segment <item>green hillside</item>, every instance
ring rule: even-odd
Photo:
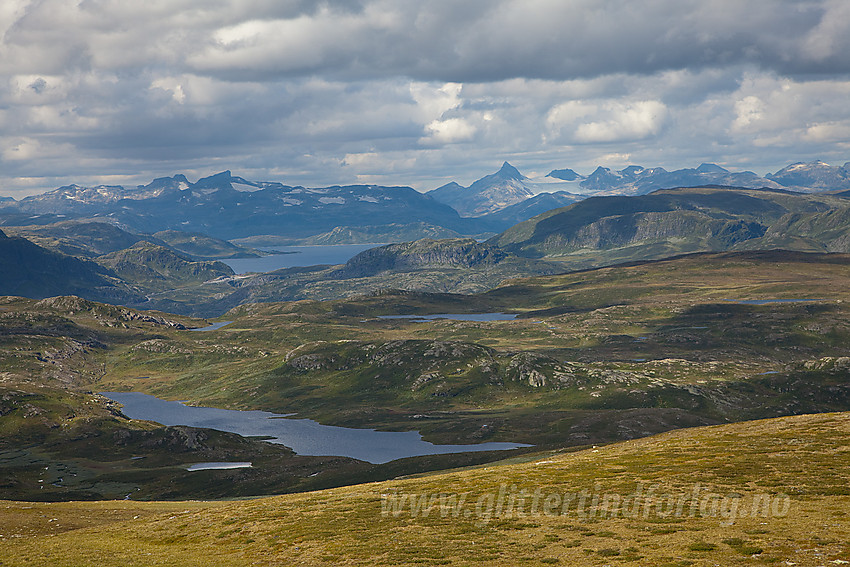
[[[161,231],[153,235],[133,233],[111,223],[96,219],[92,220],[65,220],[51,224],[10,227],[6,229],[9,234],[25,238],[43,247],[65,254],[90,259],[129,248],[140,242],[145,242],[170,248],[175,252],[189,255],[194,259],[219,259],[253,257],[261,256],[259,252],[199,233],[188,233],[176,230]]]
[[[556,259],[574,268],[584,268],[636,260],[657,259],[687,252],[780,248],[811,251],[843,251],[846,238],[840,221],[847,213],[848,202],[845,197],[829,194],[801,194],[780,190],[719,187],[700,187],[662,190],[638,197],[597,197],[545,213],[515,226],[489,241],[513,253],[530,257]]]
[[[101,255],[121,250],[132,246],[141,241],[152,240],[151,237],[130,233],[113,224],[101,221],[72,220],[45,225],[38,225],[15,227],[8,229],[13,234],[27,239],[41,246],[64,254],[91,259]],[[157,240],[158,245],[163,243]]]
[[[224,263],[216,261],[193,261],[188,257],[161,246],[147,242],[139,242],[130,248],[98,257],[97,262],[110,270],[127,282],[141,286],[145,290],[162,291],[192,285],[197,285],[217,278],[235,275],[233,270]]]
[[[93,299],[111,302],[136,302],[141,298],[132,291],[112,273],[93,262],[69,256],[43,248],[23,238],[8,237],[0,230],[0,295],[18,295],[39,298],[61,295],[84,295]]]
[[[260,252],[233,244],[227,241],[211,237],[201,233],[190,233],[174,230],[156,232],[153,237],[165,243],[170,247],[195,259],[206,260],[215,260],[235,258],[249,258],[262,256]]]

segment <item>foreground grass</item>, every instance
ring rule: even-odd
[[[482,565],[761,565],[839,565],[850,560],[850,444],[850,412],[789,417],[678,431],[569,454],[545,454],[505,463],[405,479],[309,493],[235,502],[0,503],[0,561],[5,565]],[[642,490],[638,513],[602,514],[600,501],[592,508],[593,496],[633,495]],[[466,497],[464,508],[437,507],[413,515],[403,498],[439,495]],[[532,511],[531,496],[538,489],[543,496],[588,494],[587,506],[579,510],[576,499],[566,512],[556,506],[545,513],[543,501]],[[762,494],[770,506],[750,508]],[[521,505],[517,498],[525,489],[529,496]],[[683,500],[681,513],[670,505]]]

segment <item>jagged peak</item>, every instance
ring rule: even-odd
[[[228,188],[232,188],[233,177],[230,170],[226,170],[211,176],[200,179],[192,186],[198,188],[219,188],[223,187]]]
[[[178,184],[183,183],[189,186],[189,182],[184,174],[176,174],[171,177],[162,177],[156,178],[146,185],[138,185],[137,188],[151,188],[161,186],[165,186],[170,185],[174,183]]]
[[[506,160],[501,167],[498,173],[499,176],[505,178],[519,179],[523,179],[525,177],[518,170],[508,162]]]

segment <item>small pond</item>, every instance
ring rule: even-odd
[[[232,323],[234,321],[224,321],[220,322],[214,323],[206,327],[187,329],[188,331],[199,332],[205,332],[214,331],[222,328]]]

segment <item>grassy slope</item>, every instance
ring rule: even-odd
[[[546,565],[801,565],[842,564],[850,559],[849,451],[850,413],[799,416],[681,431],[569,454],[551,453],[513,462],[408,479],[242,502],[21,504],[14,502],[0,503],[3,525],[0,554],[9,564],[92,565],[246,565]],[[640,482],[657,496],[640,500],[642,507],[635,517],[603,517],[579,513],[574,504],[565,514],[532,513],[530,500],[524,504],[524,514],[487,512],[487,494],[541,490],[543,494],[635,494]],[[382,514],[382,495],[465,494],[469,504],[457,518],[436,508],[428,515]],[[710,492],[737,503],[737,518],[728,514],[732,507],[690,515],[690,498],[697,493],[700,504]],[[748,513],[758,493],[773,498],[776,514]],[[682,514],[664,515],[670,499],[686,498]],[[475,513],[479,500],[483,514]]]
[[[161,246],[147,242],[140,242],[127,249],[103,255],[97,258],[97,262],[111,270],[126,282],[140,286],[146,291],[164,291],[191,286],[200,286],[213,279],[235,275],[233,270],[223,262],[215,261],[193,261],[188,257]]]

